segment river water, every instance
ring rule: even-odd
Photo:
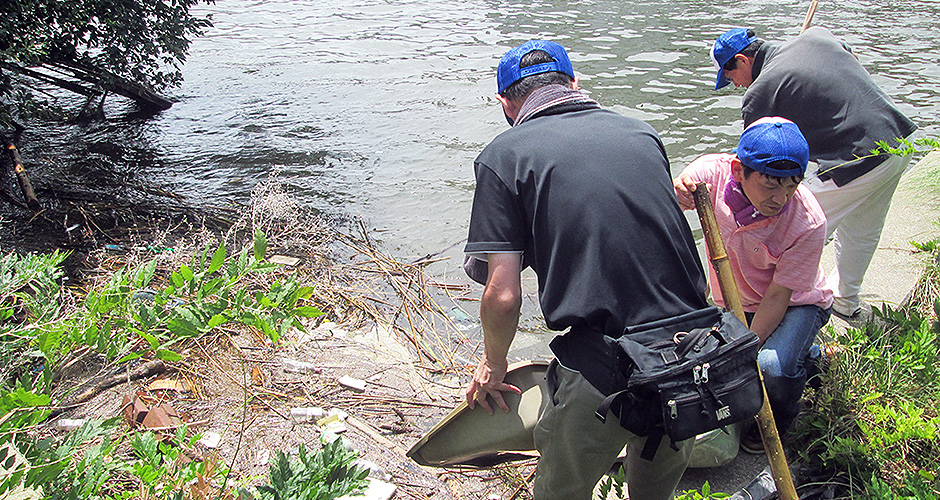
[[[714,91],[715,74],[707,52],[716,35],[740,24],[754,28],[764,39],[781,40],[797,35],[810,2],[785,0],[582,1],[518,0],[468,2],[461,0],[220,0],[197,11],[212,14],[215,26],[192,44],[183,86],[171,93],[178,103],[153,118],[114,117],[110,125],[68,132],[58,161],[83,165],[72,170],[105,168],[115,172],[115,182],[145,178],[198,203],[221,204],[246,202],[253,185],[275,170],[303,204],[329,214],[362,216],[386,251],[404,260],[440,251],[451,258],[428,269],[451,280],[465,280],[459,266],[473,189],[472,160],[480,150],[507,126],[496,100],[494,71],[501,54],[531,37],[555,40],[567,47],[584,90],[606,107],[646,121],[661,133],[675,173],[699,154],[730,150],[742,128],[739,112],[742,91],[731,88]],[[902,110],[921,126],[916,136],[938,136],[940,109],[940,3],[932,0],[884,2],[822,0],[813,23],[828,28],[855,48],[861,61]]]

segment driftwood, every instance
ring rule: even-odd
[[[172,106],[173,102],[144,86],[126,79],[105,70],[72,60],[58,60],[44,63],[40,67],[48,71],[53,71],[70,76],[88,85],[72,81],[16,64],[4,61],[0,61],[1,68],[53,85],[90,98],[96,97],[108,92],[123,96],[133,100],[142,108],[164,110]]]
[[[14,143],[4,135],[0,135],[0,140],[6,150],[13,165],[14,172],[16,175],[18,183],[26,201],[27,206],[31,209],[37,211],[41,208],[32,186],[29,178],[26,172]]]
[[[166,367],[165,363],[161,360],[155,360],[139,365],[128,372],[120,373],[114,375],[93,379],[86,384],[84,388],[78,393],[71,397],[63,404],[53,410],[49,418],[52,419],[65,410],[89,401],[98,394],[110,388],[125,382],[149,377],[165,371]]]
[[[143,107],[154,108],[161,110],[169,109],[173,103],[169,100],[144,86],[116,75],[106,70],[94,67],[76,60],[58,60],[45,64],[47,68],[59,71],[66,71],[76,78],[83,81],[100,86],[104,90],[126,97],[133,100]]]
[[[10,71],[18,73],[49,84],[54,85],[72,92],[89,97],[93,97],[99,94],[100,92],[85,87],[79,84],[39,72],[29,68],[17,65],[4,61],[0,61],[0,68],[6,69]]]

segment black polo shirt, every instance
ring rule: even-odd
[[[868,157],[879,141],[886,141],[889,145],[897,146],[895,139],[908,137],[918,127],[899,111],[891,100],[874,82],[869,74],[846,46],[824,28],[813,27],[792,40],[782,44],[764,43],[756,55],[752,73],[755,78],[743,97],[742,112],[745,126],[764,116],[782,116],[796,123],[809,143],[811,160],[818,162],[822,180],[831,178],[839,187],[870,171],[887,159],[887,155]]]
[[[597,108],[557,113],[546,112],[500,134],[475,160],[476,184],[466,253],[523,252],[524,265],[532,267],[538,277],[540,306],[549,329],[571,331],[551,344],[554,353],[565,366],[581,371],[601,392],[607,392],[612,360],[601,336],[619,337],[625,327],[671,317],[706,307],[704,275],[690,230],[675,197],[664,149],[655,131],[645,123]]]

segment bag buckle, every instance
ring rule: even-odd
[[[683,331],[679,331],[674,334],[673,338],[673,342],[677,344],[679,344],[685,337],[689,335],[689,332]]]
[[[678,362],[680,357],[676,354],[674,350],[667,350],[659,353],[665,365],[670,365]]]

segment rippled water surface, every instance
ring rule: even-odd
[[[607,107],[650,122],[662,135],[675,170],[699,154],[731,148],[740,130],[740,90],[713,91],[714,72],[708,57],[709,43],[721,32],[743,22],[768,39],[786,39],[798,33],[808,1],[551,2],[386,1],[219,1],[210,7],[216,26],[194,43],[177,104],[147,128],[161,161],[174,172],[167,180],[177,192],[209,199],[243,199],[257,180],[277,168],[306,203],[328,212],[361,215],[381,233],[386,246],[407,256],[440,251],[464,238],[472,189],[472,160],[482,147],[507,127],[494,97],[494,68],[504,50],[529,38],[556,39],[568,48],[583,88]],[[813,23],[829,28],[855,48],[863,62],[899,106],[922,126],[920,134],[936,135],[940,91],[938,2],[894,2],[889,10],[882,2],[822,2]]]
[[[713,91],[715,76],[707,53],[716,35],[741,23],[754,28],[762,38],[780,40],[797,35],[809,1],[580,1],[343,0],[328,2],[309,0],[221,0],[200,10],[212,13],[215,26],[193,44],[182,88],[174,92],[178,104],[152,119],[125,117],[93,131],[72,130],[62,155],[98,159],[116,172],[115,183],[155,178],[169,190],[206,203],[244,202],[256,182],[276,169],[305,204],[332,214],[361,215],[389,251],[404,258],[441,251],[465,239],[473,183],[471,163],[476,154],[507,126],[495,99],[495,67],[502,52],[530,38],[556,39],[568,48],[582,87],[607,108],[647,121],[660,132],[676,172],[697,155],[732,148],[741,129],[739,114],[741,90]],[[824,26],[853,46],[875,79],[921,127],[918,135],[938,136],[940,81],[940,2],[925,0],[890,2],[861,1],[821,2],[813,24]],[[457,259],[438,264],[437,272],[461,279]],[[459,245],[446,254],[459,257]]]

